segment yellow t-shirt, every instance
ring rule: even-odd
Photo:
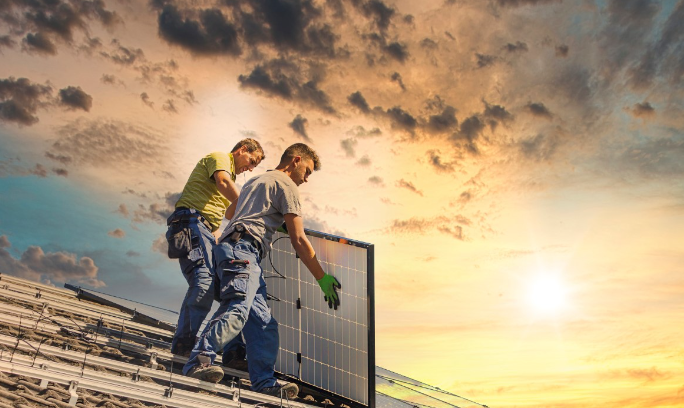
[[[216,171],[223,170],[228,172],[232,180],[235,181],[235,167],[233,155],[230,153],[218,152],[213,152],[200,160],[193,170],[184,188],[180,199],[176,202],[175,207],[183,207],[195,209],[212,225],[212,232],[219,228],[225,213],[226,208],[230,205],[230,201],[218,191],[213,175]]]

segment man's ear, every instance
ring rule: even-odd
[[[296,165],[298,165],[301,161],[302,160],[301,156],[295,156],[293,159],[293,163]]]

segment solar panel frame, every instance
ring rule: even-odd
[[[315,280],[304,265],[298,260],[286,234],[276,233],[269,256],[262,260],[261,265],[265,273],[272,312],[279,324],[280,344],[276,371],[299,379],[302,383],[346,400],[353,406],[375,408],[374,259],[374,246],[368,243],[321,232],[305,229],[319,260],[326,271],[345,283],[341,290],[341,305],[336,312],[329,308]],[[277,271],[290,279],[283,279],[272,270],[271,261]]]

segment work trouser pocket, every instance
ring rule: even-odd
[[[166,234],[166,238],[168,243],[168,258],[175,259],[186,257],[193,248],[192,243],[192,236],[190,228],[187,224],[184,225],[175,221],[169,227]]]
[[[244,299],[247,295],[250,273],[250,265],[249,261],[239,259],[232,245],[226,242],[222,242],[215,248],[214,255],[216,266],[216,275],[220,277],[220,288],[215,295],[221,300],[227,300],[239,298]]]

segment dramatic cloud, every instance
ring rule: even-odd
[[[11,77],[7,79],[0,79],[0,121],[15,122],[22,125],[31,125],[35,123],[39,120],[35,114],[39,108],[45,107],[49,105],[49,99],[52,93],[52,88],[48,85],[43,85],[32,83],[29,79],[23,78],[15,79]]]
[[[355,136],[357,138],[369,138],[376,137],[382,135],[382,131],[377,127],[369,130],[367,130],[362,126],[356,126],[346,132],[349,135]]]
[[[391,81],[393,82],[397,82],[401,89],[405,92],[406,88],[404,84],[401,76],[398,72],[394,72],[391,77]]]
[[[29,246],[19,259],[14,258],[5,248],[11,247],[9,240],[3,234],[0,238],[0,268],[4,273],[39,282],[55,281],[62,282],[71,282],[96,287],[105,286],[104,282],[98,279],[98,268],[92,259],[84,256],[78,259],[75,254],[64,252],[53,252],[45,253],[41,247],[35,246]]]
[[[355,152],[354,148],[358,143],[358,141],[352,138],[347,138],[349,139],[345,139],[341,140],[340,144],[347,157],[355,157]]]
[[[118,40],[114,39],[112,42],[113,50],[110,52],[101,51],[100,55],[110,60],[115,63],[120,65],[129,66],[133,64],[138,60],[144,60],[144,54],[142,49],[136,48],[128,48],[121,45]]]
[[[331,103],[330,98],[319,86],[320,75],[301,68],[298,64],[281,58],[268,61],[255,67],[249,75],[239,75],[238,80],[242,88],[259,90],[269,96],[284,99],[290,101],[331,114],[336,112]]]
[[[118,228],[114,230],[108,232],[108,235],[112,237],[121,239],[125,237],[126,233],[122,229]]]
[[[153,109],[154,107],[154,102],[151,101],[148,94],[145,92],[144,92],[140,94],[141,101],[147,106]]]
[[[473,115],[462,122],[459,130],[451,136],[451,139],[456,145],[464,148],[471,153],[475,154],[479,154],[479,149],[475,143],[484,129],[485,129],[485,123],[478,115]]]
[[[298,134],[307,142],[312,142],[308,135],[306,129],[307,124],[308,120],[300,115],[298,114],[293,120],[292,122],[288,123],[289,127]]]
[[[163,105],[162,104],[162,109],[167,112],[169,113],[176,114],[178,113],[178,110],[176,106],[174,101],[171,99],[167,99]]]
[[[432,133],[442,133],[454,130],[458,125],[458,121],[455,115],[456,111],[454,107],[450,106],[446,106],[440,114],[430,116],[427,123],[427,130]]]
[[[70,86],[60,90],[59,93],[60,103],[68,108],[73,110],[80,109],[88,112],[92,105],[92,97],[86,93],[79,87]]]
[[[551,158],[558,148],[559,142],[557,137],[539,134],[533,137],[529,137],[521,140],[518,144],[520,151],[525,158],[536,161],[547,161]]]
[[[121,22],[121,18],[114,12],[106,10],[103,1],[91,1],[87,0],[73,1],[52,0],[48,2],[32,1],[9,1],[0,6],[0,19],[9,27],[10,37],[19,38],[25,34],[22,43],[24,51],[53,55],[57,53],[56,43],[72,44],[75,32],[80,32],[87,36],[90,29],[89,21],[96,21],[105,27],[110,28]]]
[[[527,52],[528,48],[527,44],[523,42],[517,41],[515,44],[511,43],[506,44],[503,48],[505,50],[510,53],[523,52]]]
[[[140,203],[138,207],[133,213],[133,222],[140,223],[147,221],[150,221],[165,225],[167,218],[171,215],[175,208],[175,204],[180,197],[181,193],[173,193],[167,192],[163,202],[154,202],[146,207]]]
[[[401,179],[396,183],[397,187],[403,188],[413,192],[423,197],[423,193],[414,186],[413,183],[407,181],[403,179]]]
[[[497,58],[496,56],[477,53],[475,55],[476,59],[476,63],[478,68],[484,68],[492,65],[496,62]]]
[[[388,118],[389,118],[392,126],[394,128],[403,130],[413,135],[418,124],[416,118],[409,113],[403,110],[401,107],[396,106],[385,111]]]

